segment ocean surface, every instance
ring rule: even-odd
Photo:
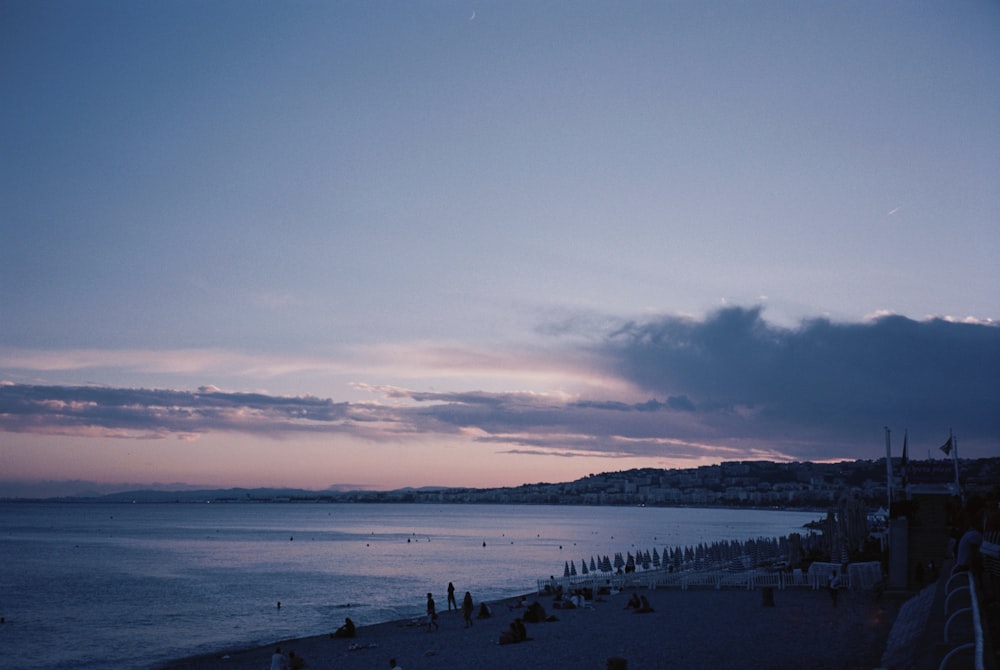
[[[196,654],[331,632],[349,615],[358,626],[422,615],[427,591],[433,592],[440,611],[447,608],[446,585],[453,581],[459,602],[467,589],[478,603],[533,592],[538,579],[562,574],[564,565],[621,553],[786,535],[823,515],[813,512],[675,508],[461,505],[326,504],[124,504],[16,502],[0,504],[0,640],[0,668],[64,669],[151,668],[165,661]]]

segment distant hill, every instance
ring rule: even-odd
[[[316,498],[320,493],[303,489],[283,488],[231,488],[225,489],[185,490],[180,491],[138,490],[121,492],[100,496],[95,500],[105,502],[128,502],[147,503],[178,502],[259,502],[287,499],[303,499]]]
[[[37,499],[97,503],[209,503],[326,502],[553,504],[578,505],[623,505],[758,506],[796,508],[824,508],[848,490],[876,507],[884,504],[887,493],[885,459],[832,463],[748,461],[729,462],[686,469],[641,468],[586,476],[572,482],[523,484],[515,487],[483,488],[430,486],[381,491],[337,485],[321,491],[282,487],[194,489],[179,483],[174,491],[163,488],[137,489],[107,494],[77,494],[45,497],[9,496],[5,500]],[[1000,458],[960,460],[962,484],[969,491],[985,496],[996,496],[1000,491]],[[73,489],[80,491],[88,490],[78,481]],[[897,462],[894,466],[898,486],[899,466]],[[940,466],[942,460],[928,462]],[[921,462],[911,461],[911,468]]]

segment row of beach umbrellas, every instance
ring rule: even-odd
[[[585,575],[594,572],[610,573],[621,569],[631,571],[640,567],[644,570],[667,568],[678,570],[692,567],[696,569],[725,566],[733,570],[744,570],[788,559],[790,554],[789,537],[723,541],[684,547],[664,548],[662,554],[656,549],[625,553],[617,552],[612,560],[608,555],[581,559],[579,573],[575,561],[565,561],[563,576]],[[801,551],[813,540],[812,536],[803,537],[795,535]]]

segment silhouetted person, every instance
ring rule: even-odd
[[[491,610],[486,602],[481,602],[477,618],[481,619],[490,618],[492,614]]]
[[[524,621],[534,623],[539,623],[544,621],[546,617],[545,611],[542,605],[538,601],[534,601],[526,610],[524,616]]]
[[[455,595],[455,588],[452,582],[449,582],[447,588],[447,603],[448,611],[451,611],[453,606],[457,611],[458,607]]]
[[[528,639],[527,632],[522,619],[520,618],[516,618],[512,625],[518,637],[518,641],[524,641]]]
[[[345,618],[345,623],[334,632],[330,637],[339,638],[354,638],[356,635],[356,628],[354,623],[350,617]]]
[[[517,618],[510,624],[509,629],[500,634],[499,643],[502,645],[521,642],[527,639],[527,634],[526,629],[521,619]]]
[[[282,652],[280,646],[275,648],[275,651],[271,658],[270,670],[290,670],[288,659]]]
[[[427,613],[428,631],[429,633],[432,629],[436,630],[440,627],[437,621],[438,616],[436,610],[435,602],[432,596],[432,592],[427,593],[427,602],[426,609]]]
[[[465,627],[468,627],[472,626],[472,616],[474,605],[470,591],[466,591],[461,608],[464,621],[465,621]]]
[[[831,572],[831,573],[828,579],[828,588],[833,606],[836,607],[838,603],[839,591],[841,584],[840,577],[835,573]]]

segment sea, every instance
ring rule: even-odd
[[[358,626],[421,616],[428,592],[433,592],[439,610],[447,609],[446,586],[454,582],[458,601],[469,590],[477,603],[535,592],[537,581],[602,557],[723,541],[778,537],[804,531],[803,525],[821,517],[820,512],[695,508],[311,503],[107,503],[3,502],[0,513],[0,669],[25,668],[89,670],[112,668],[152,669],[169,660],[333,631],[349,616]]]

